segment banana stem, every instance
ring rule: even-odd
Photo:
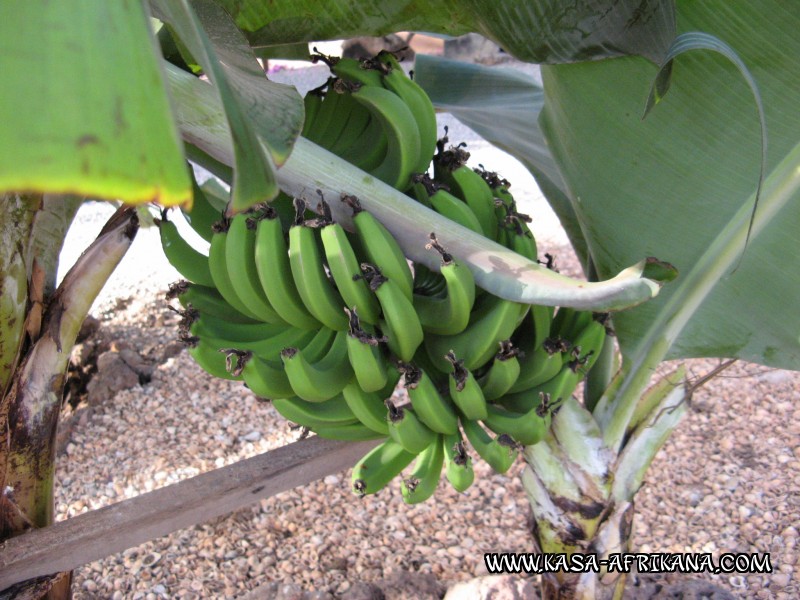
[[[331,205],[334,218],[349,227],[351,217],[338,200],[342,194],[355,194],[365,207],[392,232],[408,257],[435,270],[439,268],[437,258],[425,250],[428,233],[433,230],[443,245],[455,256],[469,266],[478,285],[501,297],[514,301],[601,311],[621,309],[641,303],[655,296],[661,286],[658,282],[643,277],[644,261],[627,269],[614,278],[603,282],[588,282],[565,277],[519,255],[443,217],[301,136],[296,141],[292,153],[277,173],[278,185],[286,192],[309,200],[314,206],[320,190]],[[164,68],[177,111],[176,118],[184,140],[196,146],[218,162],[229,165],[234,163],[233,144],[223,111],[212,87],[168,63]]]
[[[122,208],[114,214],[97,238],[81,256],[53,295],[43,319],[40,337],[35,342],[16,370],[8,393],[4,396],[0,405],[0,491],[5,509],[0,514],[0,540],[20,533],[30,527],[43,527],[53,522],[53,483],[55,463],[55,438],[63,388],[64,375],[72,348],[81,326],[95,298],[130,245],[139,226],[134,208]]]
[[[28,279],[26,255],[24,249],[30,238],[35,214],[42,199],[41,195],[29,195],[8,194],[0,196],[2,207],[0,211],[0,291],[0,370],[0,397],[5,395],[16,367],[22,344],[28,296]]]

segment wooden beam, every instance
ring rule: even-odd
[[[341,442],[312,437],[154,491],[41,528],[7,540],[0,545],[0,590],[22,581],[62,571],[67,571],[170,533],[229,513],[263,499],[352,467],[377,441]]]

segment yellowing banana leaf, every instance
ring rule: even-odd
[[[180,40],[200,63],[212,81],[224,107],[226,118],[234,140],[235,165],[232,198],[233,210],[243,210],[259,202],[273,198],[278,190],[274,175],[274,163],[279,165],[286,160],[293,142],[301,128],[303,111],[301,97],[290,87],[268,81],[247,42],[230,17],[218,4],[210,0],[152,0],[157,16],[168,23]],[[245,106],[255,104],[270,112],[257,122],[245,117]]]
[[[800,252],[800,194],[798,187],[800,126],[795,105],[800,86],[799,13],[783,2],[766,0],[744,3],[717,1],[677,3],[681,30],[711,33],[734,49],[757,83],[764,109],[769,140],[764,184],[750,241],[744,245],[759,178],[762,142],[757,106],[748,83],[734,64],[718,53],[698,51],[680,56],[674,63],[670,91],[642,122],[641,115],[657,68],[641,59],[627,58],[588,64],[544,68],[546,100],[542,124],[571,193],[572,200],[600,275],[611,273],[634,256],[655,255],[675,265],[681,274],[655,301],[616,316],[615,324],[623,350],[633,358],[655,345],[669,345],[675,335],[668,357],[715,356],[740,358],[777,367],[800,369],[800,316],[795,305],[800,295],[800,277],[794,263]],[[689,309],[696,310],[680,333],[675,324],[687,318]]]
[[[47,2],[43,0],[27,0],[23,2],[5,2],[0,13],[0,75],[4,89],[0,95],[0,192],[74,193],[78,195],[119,199],[133,203],[156,201],[168,206],[185,202],[191,199],[191,186],[185,169],[181,144],[172,117],[147,13],[140,2],[119,3],[96,0],[76,0],[72,2]]]
[[[267,46],[305,41],[348,38],[363,35],[383,35],[398,31],[422,31],[455,35],[477,32],[497,42],[508,52],[523,60],[554,63],[636,54],[659,60],[673,38],[675,27],[673,2],[669,0],[582,0],[566,3],[555,0],[457,0],[445,3],[415,0],[400,3],[372,0],[293,0],[289,2],[273,2],[265,0],[217,0],[233,17],[237,25],[246,32],[253,46]]]

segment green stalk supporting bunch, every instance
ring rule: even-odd
[[[500,474],[510,469],[521,446],[536,444],[545,437],[554,411],[570,396],[597,358],[606,336],[605,325],[590,312],[518,304],[477,288],[471,271],[446,249],[431,231],[427,248],[441,259],[438,272],[408,261],[391,233],[351,195],[335,200],[352,213],[353,233],[332,220],[330,206],[322,197],[312,213],[304,200],[281,196],[273,202],[226,219],[218,195],[196,186],[193,212],[186,215],[194,230],[211,244],[208,256],[188,245],[165,213],[159,225],[166,257],[188,281],[175,284],[168,295],[183,304],[181,334],[196,362],[212,375],[242,381],[257,395],[271,399],[278,413],[322,437],[345,440],[383,439],[382,443],[361,459],[353,470],[353,491],[360,495],[378,492],[415,461],[401,488],[405,502],[421,502],[433,495],[442,474],[461,493],[475,480],[469,448]],[[392,54],[384,53],[369,61],[322,57],[334,74],[326,85],[307,94],[303,135],[451,219],[533,260],[537,260],[536,242],[528,227],[529,217],[520,213],[504,179],[466,166],[467,151],[437,138],[435,111],[424,92],[404,72]],[[401,377],[410,401],[401,405],[390,399]]]

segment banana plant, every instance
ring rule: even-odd
[[[624,359],[621,371],[611,373],[612,360],[592,372],[586,402],[566,401],[544,443],[526,448],[524,482],[534,511],[534,540],[541,551],[603,554],[628,549],[635,494],[651,459],[680,420],[691,392],[680,369],[648,390],[649,374],[665,357],[726,356],[797,369],[798,361],[797,317],[781,299],[794,293],[799,282],[787,264],[795,243],[800,127],[783,108],[798,80],[792,15],[776,0],[737,5],[666,0],[562,3],[460,0],[445,5],[411,0],[399,12],[373,0],[156,0],[123,4],[86,0],[65,4],[35,0],[8,8],[0,26],[5,51],[0,59],[10,93],[0,96],[0,193],[5,194],[2,247],[2,350],[3,422],[24,424],[10,429],[0,457],[0,474],[26,492],[4,500],[0,538],[50,522],[54,388],[25,382],[58,381],[69,348],[75,322],[124,248],[133,224],[122,217],[108,226],[71,280],[76,300],[69,313],[57,291],[51,295],[31,253],[19,251],[47,205],[48,193],[175,205],[191,203],[191,185],[182,160],[187,157],[233,183],[233,212],[274,196],[279,188],[313,200],[317,192],[358,194],[415,260],[435,262],[420,250],[433,220],[440,240],[469,265],[478,283],[498,296],[528,302],[612,311]],[[431,214],[398,193],[300,137],[303,103],[293,89],[266,81],[255,59],[275,49],[316,40],[385,34],[402,29],[459,35],[473,30],[493,39],[520,60],[546,64],[543,90],[511,77],[497,90],[500,77],[458,66],[418,62],[417,75],[436,102],[472,125],[489,140],[517,155],[532,171],[562,221],[592,281],[588,283],[561,277]],[[620,595],[624,579],[609,574],[557,574],[544,577],[545,596],[590,598]],[[651,255],[671,262],[681,273],[677,281],[660,289],[669,275],[653,275]],[[158,41],[171,40],[188,72],[163,61]],[[20,409],[36,399],[50,411],[43,422]],[[658,105],[641,121],[652,82]],[[685,48],[712,48],[715,52],[679,55]],[[755,310],[771,316],[764,325],[751,319]],[[42,444],[24,446],[33,430]],[[485,102],[482,109],[457,84]],[[88,75],[106,85],[85,85]],[[201,68],[211,84],[193,76]],[[495,117],[506,110],[507,124]],[[768,151],[762,131],[770,131]]]

